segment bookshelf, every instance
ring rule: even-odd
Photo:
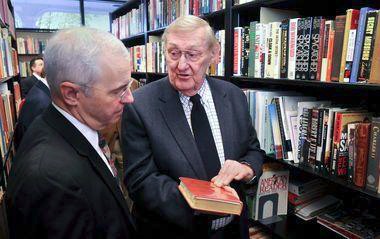
[[[44,50],[46,46],[48,40],[56,30],[54,29],[43,29],[21,28],[16,28],[16,37],[19,60],[19,63],[21,79],[31,75],[29,67],[29,63],[32,58],[42,56]]]
[[[330,82],[307,80],[296,80],[285,78],[276,79],[272,78],[241,76],[233,75],[234,41],[234,27],[249,26],[250,21],[260,21],[260,8],[265,7],[286,10],[297,11],[300,17],[323,16],[327,19],[334,19],[338,15],[345,15],[347,9],[354,8],[371,7],[380,10],[380,2],[368,0],[363,1],[351,0],[337,0],[326,3],[319,1],[297,0],[257,0],[241,4],[235,5],[233,0],[226,0],[224,8],[217,11],[199,15],[206,19],[215,30],[225,29],[225,49],[224,76],[216,76],[215,78],[230,81],[241,88],[259,90],[290,91],[299,92],[306,96],[312,96],[320,100],[328,100],[336,104],[350,105],[363,108],[378,116],[380,112],[380,105],[377,98],[380,93],[380,85],[374,84]],[[344,195],[348,195],[347,200],[353,195],[367,198],[378,204],[380,195],[349,183],[341,178],[334,176],[328,176],[302,164],[293,163],[289,161],[274,159],[270,154],[267,161],[275,161],[280,163],[290,170],[291,174],[301,172],[314,177],[322,178]],[[340,238],[337,234],[333,233],[314,221],[308,222],[304,229],[297,234],[296,229],[300,219],[289,215],[279,222],[266,224],[276,237],[283,238],[305,238],[311,233],[320,238]],[[150,36],[160,36],[164,32],[165,26],[150,30],[148,8],[149,0],[129,1],[122,7],[111,14],[111,19],[117,18],[141,4],[145,6],[145,31],[136,35],[122,40],[127,47],[132,47],[136,45],[147,45]],[[165,77],[167,73],[141,72],[134,72],[132,77],[146,79],[148,83]],[[374,210],[380,218],[380,210],[377,206]],[[320,4],[325,4],[326,7],[321,8]],[[319,233],[320,229],[324,229],[324,233]]]
[[[15,29],[14,10],[11,1],[7,0],[1,0],[0,5],[0,25],[1,29],[0,38],[1,47],[0,56],[2,60],[0,66],[0,121],[1,119],[0,128],[0,155],[1,159],[0,170],[1,173],[0,178],[0,186],[2,189],[6,189],[7,178],[10,168],[13,155],[12,142],[14,127],[17,119],[18,107],[21,101],[20,88],[18,82],[19,78],[19,74],[17,50],[17,44],[15,34]]]

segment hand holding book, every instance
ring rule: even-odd
[[[190,178],[180,177],[181,182],[178,187],[180,191],[189,205],[193,209],[207,214],[222,215],[229,214],[240,215],[241,213],[243,204],[240,200],[238,195],[234,189],[228,186],[224,187],[217,187],[214,183],[206,181],[194,179]]]
[[[220,187],[227,186],[234,180],[239,181],[243,181],[247,182],[251,181],[255,174],[253,170],[248,164],[239,162],[234,160],[226,160],[218,174],[213,178],[211,180],[216,186]]]

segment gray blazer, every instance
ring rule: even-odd
[[[137,227],[143,228],[145,234],[152,230],[151,236],[170,238],[190,238],[201,237],[205,234],[200,227],[207,231],[208,226],[190,209],[178,190],[179,177],[188,177],[207,180],[207,175],[191,131],[187,121],[177,92],[171,85],[167,77],[140,88],[134,94],[135,100],[133,104],[125,105],[122,121],[122,146],[126,172],[125,181],[131,197],[135,203],[134,214],[137,220]],[[250,163],[257,175],[261,175],[261,168],[265,152],[261,150],[249,115],[247,101],[245,96],[241,89],[226,81],[211,78],[207,78],[212,94],[219,121],[223,142],[225,158]],[[239,193],[241,184],[236,184],[235,187]],[[246,225],[240,228],[248,233]]]

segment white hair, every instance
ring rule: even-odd
[[[110,33],[87,27],[77,27],[58,31],[48,42],[44,55],[46,77],[47,77],[52,94],[56,95],[60,95],[60,84],[66,81],[75,83],[82,86],[86,86],[94,84],[99,79],[99,75],[101,68],[100,61],[106,57],[113,56],[118,56],[129,60],[129,54],[124,44]]]
[[[175,32],[192,32],[200,28],[204,28],[205,30],[206,39],[207,43],[210,48],[216,45],[217,44],[219,44],[211,27],[208,22],[199,17],[191,15],[187,15],[179,17],[170,24],[165,30],[163,34],[162,39],[165,45],[166,45],[167,41],[167,37],[170,33]]]

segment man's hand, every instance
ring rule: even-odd
[[[252,169],[252,168],[247,165],[234,160],[226,160],[223,166],[219,172],[218,175],[213,178],[212,178],[211,182],[213,182],[216,186],[221,187],[228,186],[232,180],[233,180],[249,182],[254,176],[255,175]]]

